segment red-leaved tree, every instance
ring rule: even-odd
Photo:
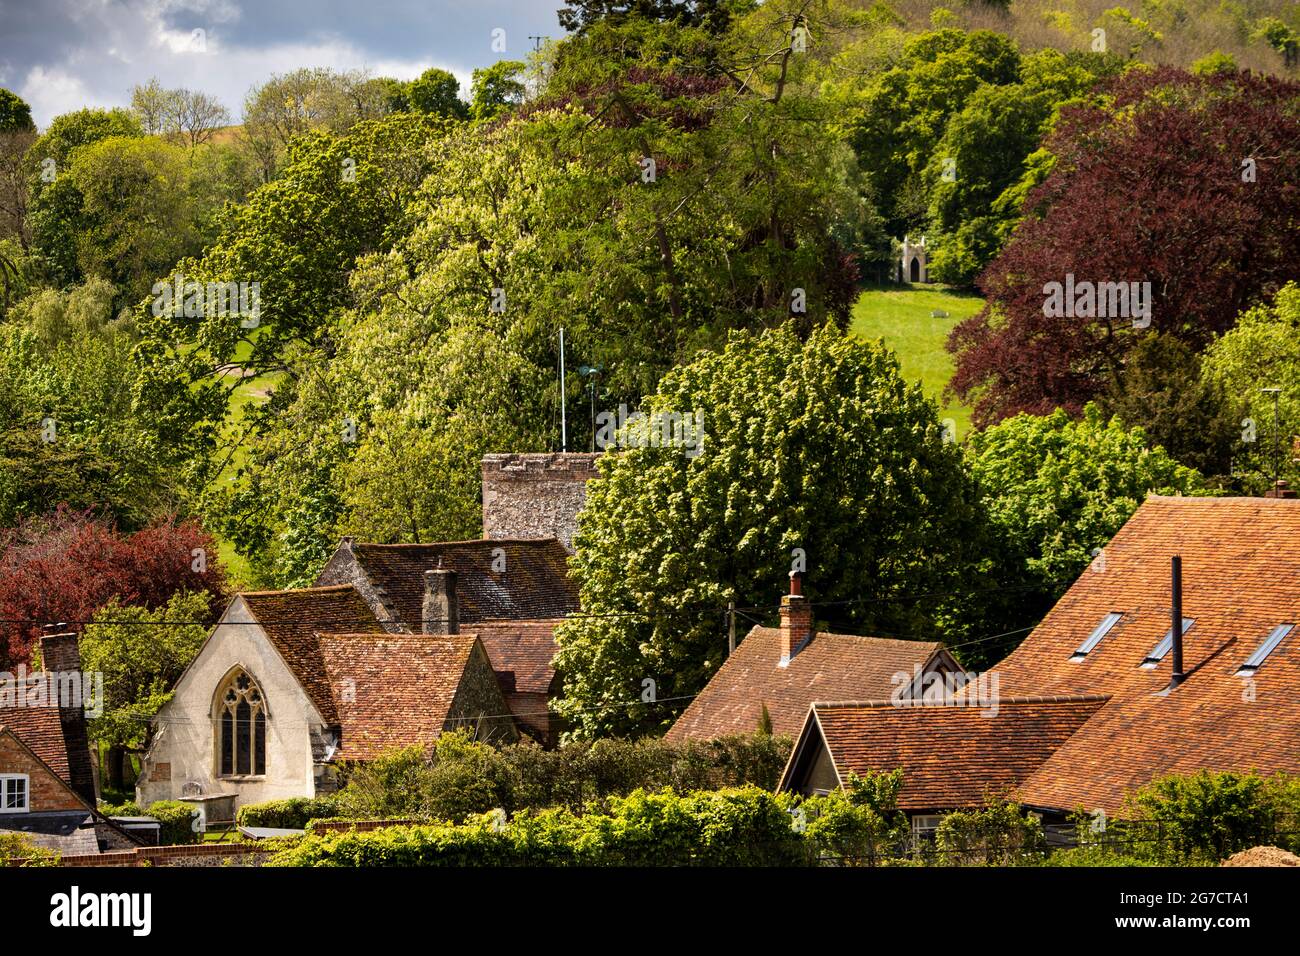
[[[46,517],[27,520],[16,528],[0,531],[0,663],[5,671],[30,660],[33,643],[43,634],[43,625],[68,621],[76,631],[114,597],[124,604],[160,607],[178,590],[209,592],[213,611],[226,588],[213,539],[194,522],[170,520],[159,522],[131,535],[120,535],[110,523],[89,513],[60,508]]]
[[[1159,331],[1173,334],[1200,350],[1214,335],[1231,327],[1242,309],[1273,294],[1286,280],[1300,277],[1300,84],[1246,73],[1195,76],[1172,68],[1131,72],[1110,82],[1102,100],[1066,110],[1046,145],[1057,161],[1049,177],[1026,197],[1025,215],[1005,249],[983,272],[978,283],[989,300],[985,310],[953,329],[948,345],[958,361],[952,389],[974,405],[977,424],[988,424],[1022,411],[1041,415],[1059,406],[1076,413],[1118,373],[1137,337]],[[1149,326],[1138,327],[1127,317],[1050,317],[1044,314],[1045,284],[1066,282],[1067,273],[1077,282],[1149,282],[1153,301]]]

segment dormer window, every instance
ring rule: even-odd
[[[1237,676],[1252,676],[1295,626],[1290,623],[1276,625],[1264,641],[1236,673]]]
[[[1172,647],[1173,641],[1173,629],[1171,628],[1141,663],[1140,667],[1147,669],[1154,669],[1164,658]],[[1195,619],[1182,618],[1182,632],[1185,636],[1195,623]]]
[[[1109,612],[1073,654],[1070,659],[1074,661],[1082,661],[1123,617],[1122,612]]]

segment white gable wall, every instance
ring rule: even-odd
[[[137,802],[144,806],[153,801],[180,798],[185,783],[198,782],[204,794],[236,792],[236,805],[315,794],[310,730],[323,727],[323,721],[293,674],[248,611],[242,596],[235,598],[198,655],[177,684],[175,695],[155,719],[155,735],[137,783]],[[216,726],[212,715],[216,691],[234,667],[241,666],[260,684],[268,710],[266,745],[266,772],[265,777],[237,779],[219,777]]]

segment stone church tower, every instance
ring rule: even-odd
[[[904,236],[898,276],[898,281],[906,283],[928,283],[928,259],[924,236],[921,237],[919,243],[915,244],[911,243],[910,237]]]

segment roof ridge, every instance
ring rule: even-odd
[[[353,585],[349,583],[344,584],[316,586],[305,588],[295,588],[272,590],[250,591],[238,591],[235,596],[240,597],[262,597],[287,595],[335,593],[355,589]]]
[[[490,538],[468,539],[452,541],[417,543],[413,542],[384,543],[362,542],[354,542],[352,547],[404,549],[429,548],[476,545],[525,544],[534,544],[561,543],[559,539],[555,537],[545,538]]]
[[[1000,706],[1009,704],[1078,703],[1110,701],[1112,694],[1084,694],[1080,695],[1020,695],[996,698],[948,697],[936,700],[914,699],[893,700],[841,701],[814,701],[810,706],[814,708],[870,708],[887,707],[903,709],[929,706],[934,707],[973,707],[978,705],[995,703]]]

